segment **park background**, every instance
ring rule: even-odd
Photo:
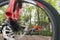
[[[46,13],[40,9],[39,8],[37,8],[35,6],[27,5],[27,4],[23,7],[24,8],[24,10],[22,9],[23,11],[21,13],[24,11],[24,14],[26,11],[24,11],[24,10],[28,10],[27,16],[26,15],[22,16],[22,14],[20,15],[19,20],[20,20],[20,22],[22,22],[20,25],[22,25],[24,20],[27,20],[30,19],[32,11],[31,10],[38,9],[37,11],[37,13],[39,13],[40,10],[43,14],[41,14],[40,18],[39,17],[35,19],[35,20],[37,19],[38,20],[40,19],[41,20],[40,23],[41,23],[41,25],[44,25],[44,24],[46,25],[49,24],[49,21],[47,15],[43,13]],[[52,36],[51,27],[45,27],[44,30],[42,30],[38,32],[35,32],[33,33],[34,35],[44,35],[44,36]],[[43,0],[52,5],[59,12],[60,15],[60,1],[59,0]],[[5,20],[5,17],[4,14],[6,9],[6,6],[0,7],[0,27]],[[29,26],[31,26],[31,20],[30,20]],[[34,14],[36,15],[39,16],[39,14]],[[25,8],[25,6],[28,6]],[[28,16],[28,13],[30,13]],[[35,22],[36,24],[37,22]],[[39,23],[39,20],[38,23]],[[33,14],[32,14],[33,15]],[[26,17],[25,16],[26,16]],[[25,18],[24,17],[25,17]],[[49,25],[48,25],[49,26]]]

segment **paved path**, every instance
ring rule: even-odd
[[[26,36],[28,35],[25,36],[22,38],[18,40],[51,40],[51,38],[49,37],[40,36],[36,35],[30,36],[31,35]],[[0,35],[0,40],[3,40],[1,33]]]
[[[51,40],[51,38],[50,37],[46,37],[35,35],[31,36],[25,36],[22,38],[20,39],[23,40]]]
[[[3,40],[3,38],[1,34],[0,35],[0,40]]]

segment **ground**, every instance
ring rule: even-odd
[[[18,39],[21,40],[51,40],[51,37],[47,37],[39,35],[29,35],[27,36],[28,35],[24,36],[25,37]],[[3,40],[1,33],[0,35],[0,40]]]

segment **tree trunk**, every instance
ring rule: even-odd
[[[40,25],[40,19],[39,12],[39,8],[37,8],[37,18],[38,22],[37,20],[38,25]]]

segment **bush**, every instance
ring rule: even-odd
[[[52,32],[51,32],[48,30],[41,30],[39,34],[45,36],[52,36]]]
[[[38,32],[33,32],[32,35],[37,35],[48,36],[52,36],[52,32],[51,32],[48,30],[42,30]]]

